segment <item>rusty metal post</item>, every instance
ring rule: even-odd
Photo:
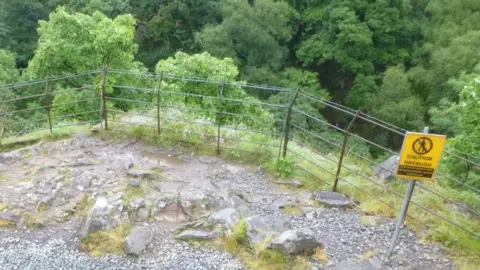
[[[217,154],[220,154],[220,113],[217,112]],[[220,86],[219,89],[218,94],[220,98],[220,101],[222,101],[223,95],[224,86],[224,82],[222,81]]]
[[[45,108],[47,112],[49,127],[50,132],[53,136],[52,124],[51,117],[51,106],[49,98],[48,88],[49,88],[48,84],[48,80],[46,80],[45,83]]]
[[[285,158],[287,153],[289,137],[290,123],[291,118],[292,108],[296,100],[300,88],[297,88],[295,91],[293,96],[291,96],[291,99],[289,104],[288,105],[285,119],[284,126],[284,136],[283,151],[283,155],[281,155]]]
[[[105,65],[104,65],[102,73],[101,84],[102,105],[103,116],[105,128],[105,130],[108,130],[108,117],[107,113],[106,94],[106,80],[108,69],[109,68]]]
[[[161,114],[160,107],[160,93],[162,84],[163,74],[164,73],[161,73],[159,79],[157,91],[157,134],[160,134],[161,132],[161,123],[160,112]]]
[[[349,132],[352,125],[360,113],[360,108],[356,113],[351,121],[348,126],[344,133],[344,138],[340,154],[335,180],[333,188],[333,192],[336,192],[339,178],[341,171],[342,166],[345,152],[347,145],[349,136]]]

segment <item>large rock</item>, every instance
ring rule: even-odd
[[[153,239],[153,235],[151,231],[146,228],[134,228],[130,234],[129,234],[125,240],[124,245],[125,252],[129,255],[140,256],[146,249],[151,243]]]
[[[188,220],[188,216],[185,212],[181,203],[173,199],[170,200],[162,198],[155,201],[154,206],[151,214],[153,218],[158,221],[181,222]]]
[[[213,239],[218,237],[222,234],[220,232],[216,230],[212,231],[196,230],[185,230],[176,236],[175,238],[179,240],[204,240]]]
[[[323,247],[323,244],[317,240],[313,231],[309,229],[298,229],[294,230],[289,230],[284,232],[278,237],[271,242],[269,248],[277,250],[286,255],[297,255],[302,254],[309,255],[313,254],[314,250],[319,247]]]
[[[277,217],[269,216],[254,216],[246,219],[247,231],[247,235],[250,245],[253,246],[258,243],[262,243],[266,237],[270,237],[276,235],[278,235],[292,228],[290,223],[282,220]]]
[[[83,191],[91,186],[92,180],[98,178],[88,170],[72,170],[71,175],[70,183],[70,187],[78,190]]]
[[[381,181],[385,181],[390,180],[395,178],[395,173],[397,169],[399,161],[399,156],[395,155],[387,159],[374,168],[374,172],[373,170],[374,175],[378,177]]]
[[[209,213],[209,210],[214,207],[214,199],[210,194],[206,192],[201,190],[196,189],[194,190],[184,190],[180,191],[179,196],[179,201],[183,208],[186,214],[191,217],[197,217],[202,216]]]
[[[131,211],[136,211],[140,208],[144,207],[145,205],[145,200],[141,197],[132,197],[128,202],[128,210]]]
[[[210,223],[219,224],[226,226],[226,228],[230,230],[240,219],[240,215],[236,209],[232,208],[227,208],[219,211],[210,216],[208,220]]]
[[[114,228],[120,224],[121,220],[121,212],[117,211],[113,205],[109,204],[106,198],[102,197],[98,197],[87,218],[86,217],[85,223],[81,229],[80,234],[82,237],[86,237],[89,234],[101,230],[106,230]]]
[[[318,192],[313,192],[312,194],[312,198],[317,201],[327,206],[336,207],[346,207],[350,205],[350,200],[344,195],[339,193],[327,191],[320,191]]]

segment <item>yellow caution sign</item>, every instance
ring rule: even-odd
[[[432,181],[436,169],[438,165],[446,138],[446,135],[439,135],[407,132],[403,144],[397,171],[397,177],[411,179],[415,180]]]

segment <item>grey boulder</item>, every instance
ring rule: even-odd
[[[176,236],[175,238],[179,240],[204,240],[213,239],[219,237],[221,233],[220,232],[216,230],[212,231],[196,230],[185,230]]]
[[[397,169],[399,161],[399,156],[395,155],[394,155],[384,161],[377,166],[375,167],[373,172],[375,176],[377,176],[380,180],[384,182],[388,180],[396,178],[395,177],[395,173]]]
[[[346,207],[350,205],[350,200],[343,194],[327,191],[320,191],[316,192],[312,192],[312,198],[317,201],[327,206],[334,207]]]
[[[80,234],[82,237],[86,237],[89,234],[101,230],[106,230],[111,229],[117,226],[121,221],[121,212],[117,211],[113,205],[109,204],[105,197],[99,197],[90,211],[88,217],[87,217],[83,226],[81,229]]]
[[[317,240],[313,231],[309,229],[298,229],[294,230],[289,230],[284,232],[278,237],[273,240],[270,244],[269,248],[276,250],[286,255],[297,255],[302,254],[309,255],[313,254],[314,250],[319,247],[322,248],[323,244]]]
[[[219,211],[211,215],[208,220],[211,223],[224,225],[227,229],[231,229],[240,219],[240,215],[236,209],[232,208],[227,208]]]
[[[247,231],[247,235],[250,245],[253,246],[256,244],[263,242],[265,238],[280,234],[292,228],[290,223],[273,216],[254,216],[246,219]]]
[[[71,188],[76,189],[80,191],[83,191],[91,186],[92,180],[98,178],[88,170],[72,170],[71,174],[70,185]]]
[[[124,245],[125,252],[129,255],[140,256],[147,248],[151,243],[153,239],[153,235],[151,231],[145,228],[134,228],[130,234],[129,234],[125,240]]]

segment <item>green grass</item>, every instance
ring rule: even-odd
[[[6,209],[8,209],[8,203],[4,202],[1,202],[0,205],[0,212],[1,212]]]
[[[301,208],[297,206],[292,205],[288,205],[282,208],[281,208],[283,212],[294,215],[298,214],[302,214],[303,212]]]
[[[54,141],[63,139],[67,138],[73,134],[80,133],[88,133],[92,125],[80,125],[78,126],[71,126],[55,128],[52,135],[49,130],[45,130],[35,131],[21,136],[17,136],[2,138],[0,140],[0,152],[11,151],[20,148],[28,146],[33,145],[41,141]]]
[[[81,250],[89,252],[91,256],[102,256],[108,254],[122,254],[124,251],[124,241],[126,237],[127,237],[131,230],[131,225],[123,223],[115,228],[110,230],[100,231],[92,233],[86,237],[81,239]]]
[[[126,207],[131,199],[135,197],[143,197],[145,194],[145,187],[143,182],[142,185],[138,187],[134,187],[128,186],[126,190],[125,194],[123,198],[123,205]]]
[[[11,222],[7,220],[0,219],[0,228],[7,228],[15,226],[15,223]]]

